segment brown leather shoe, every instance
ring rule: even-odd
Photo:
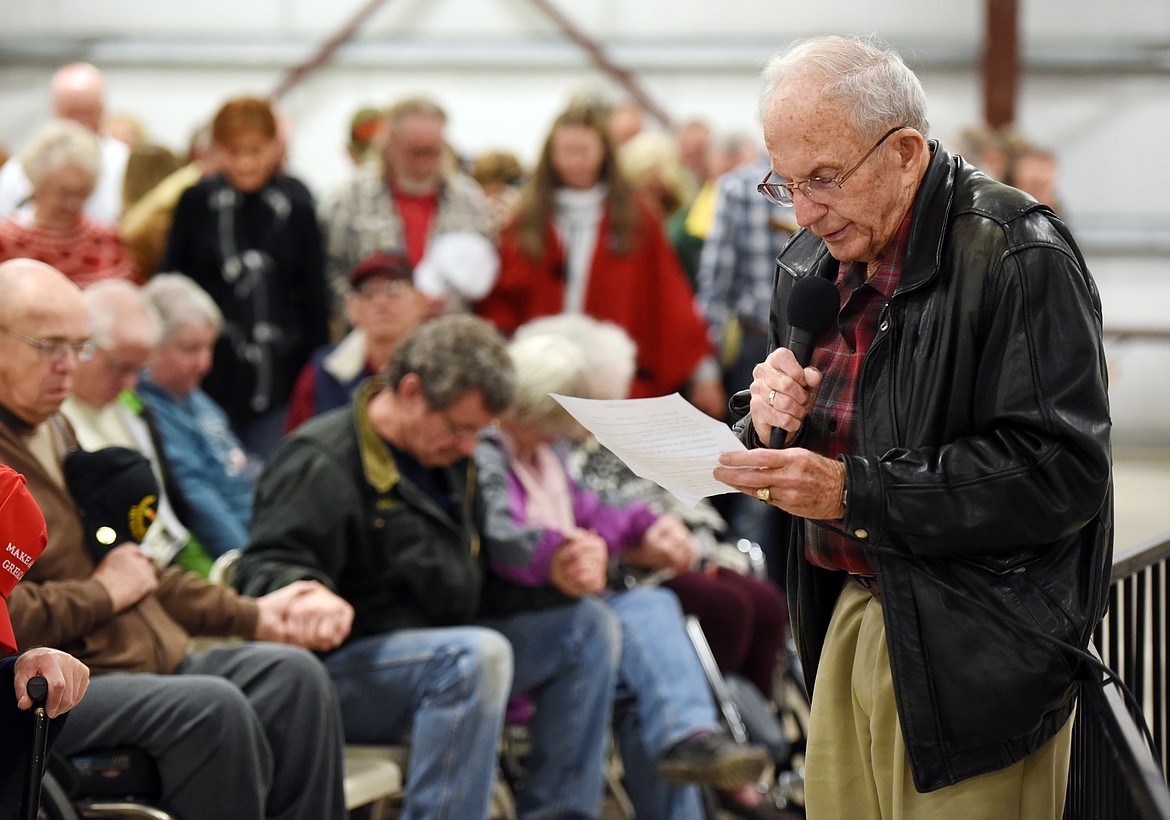
[[[658,770],[663,779],[673,784],[706,784],[722,789],[731,789],[759,780],[768,762],[767,754],[762,747],[752,744],[738,744],[725,731],[713,731],[692,736],[676,744],[659,759]]]

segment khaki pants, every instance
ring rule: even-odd
[[[1060,820],[1063,814],[1072,734],[1072,718],[1045,746],[1008,768],[975,777],[927,794],[916,792],[907,760],[895,704],[880,600],[854,582],[846,582],[834,611],[819,666],[811,712],[806,764],[806,799],[808,820],[982,820]]]

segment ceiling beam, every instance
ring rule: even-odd
[[[300,63],[287,72],[272,94],[273,99],[279,100],[297,85],[330,60],[338,49],[353,37],[373,14],[386,4],[387,0],[369,0],[358,11],[318,48],[310,58]]]
[[[983,101],[984,121],[995,130],[1014,123],[1019,73],[1019,47],[1018,0],[985,0],[986,22],[982,70],[983,80]]]
[[[621,85],[642,110],[648,113],[664,127],[668,129],[672,127],[672,119],[663,107],[659,105],[641,85],[633,74],[610,58],[598,42],[593,38],[587,35],[567,17],[549,0],[531,0],[529,1],[548,17],[562,32],[568,38],[583,50],[593,64]]]

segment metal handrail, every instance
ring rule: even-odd
[[[1167,820],[1170,816],[1170,793],[1162,772],[1139,728],[1140,715],[1135,716],[1111,679],[1103,674],[1082,683],[1074,731],[1073,746],[1065,820],[1097,820],[1108,817],[1114,820],[1131,817],[1143,820]]]
[[[1145,569],[1170,558],[1170,532],[1151,540],[1144,545],[1115,560],[1112,568],[1111,583],[1115,584],[1124,579],[1132,576]]]
[[[1127,703],[1115,681],[1106,675],[1094,675],[1081,683],[1074,737],[1065,819],[1070,820],[1097,820],[1101,818],[1139,818],[1143,820],[1170,820],[1170,791],[1167,787],[1164,758],[1167,736],[1167,678],[1164,661],[1168,634],[1166,564],[1170,556],[1170,533],[1116,560],[1112,570],[1108,612],[1096,631],[1092,653],[1100,652],[1132,697]],[[1143,732],[1146,725],[1152,727],[1148,736]]]

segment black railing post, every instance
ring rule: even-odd
[[[1108,598],[1109,607],[1103,622],[1094,631],[1094,651],[1105,655],[1107,668],[1118,671],[1133,700],[1127,702],[1118,683],[1093,671],[1082,683],[1075,718],[1065,820],[1170,820],[1170,798],[1164,754],[1169,740],[1168,731],[1167,639],[1170,635],[1170,615],[1167,611],[1166,563],[1170,556],[1170,535],[1115,561]]]

